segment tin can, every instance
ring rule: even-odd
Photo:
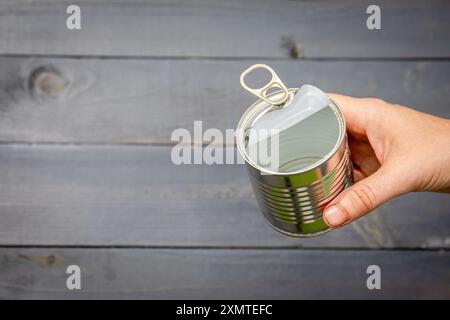
[[[243,114],[236,131],[236,141],[239,152],[243,158],[260,208],[270,225],[276,230],[287,235],[299,237],[307,237],[319,235],[331,230],[323,220],[323,211],[328,203],[353,182],[352,165],[347,140],[345,120],[340,107],[317,88],[308,86],[321,92],[316,96],[322,99],[321,93],[328,100],[319,108],[309,107],[310,112],[305,112],[306,106],[300,102],[293,106],[293,100],[302,102],[302,88],[287,88],[269,66],[257,64],[244,71],[241,76],[241,84],[248,90],[260,98]],[[272,156],[276,150],[277,157],[276,166],[268,166],[259,162],[252,156],[250,147],[261,141],[252,137],[252,131],[261,123],[265,123],[267,129],[282,129],[277,132],[277,145],[271,149]],[[261,89],[250,89],[245,83],[245,77],[256,68],[263,68],[271,73],[273,79]],[[306,98],[307,104],[312,104]],[[273,89],[282,89],[274,92]]]

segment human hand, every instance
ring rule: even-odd
[[[346,189],[328,204],[324,212],[324,221],[331,227],[338,227],[355,220],[371,211],[385,202],[397,196],[414,191],[427,191],[450,192],[450,120],[436,117],[401,106],[392,104],[376,99],[360,99],[334,94],[328,94],[332,99],[339,104],[344,114],[347,126],[348,140],[354,166],[355,184]]]

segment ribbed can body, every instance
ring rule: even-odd
[[[246,162],[246,166],[259,207],[267,220],[273,228],[287,235],[301,237],[308,237],[322,234],[330,230],[323,220],[323,211],[327,204],[342,191],[353,183],[352,166],[350,152],[345,131],[345,122],[340,108],[332,101],[332,105],[341,129],[339,135],[336,139],[337,143],[328,155],[318,161],[306,170],[291,173],[268,174],[249,160],[245,153],[245,149],[238,139],[238,148]],[[244,125],[246,117],[251,110],[250,109],[241,121],[240,125]]]
[[[352,184],[352,168],[349,150],[346,142],[341,146],[336,154],[322,165],[310,171],[293,175],[277,176],[263,175],[251,165],[246,164],[258,204],[265,217],[274,229],[292,236],[300,236],[304,237],[318,235],[330,230],[322,218],[323,210],[327,204],[345,188]]]

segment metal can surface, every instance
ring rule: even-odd
[[[286,94],[291,98],[297,94],[299,89],[291,88],[286,91],[279,91],[264,95],[245,112],[238,125],[236,136],[237,147],[244,160],[258,204],[269,224],[276,230],[287,235],[299,237],[308,237],[322,234],[330,230],[323,220],[323,211],[328,203],[353,182],[351,157],[347,142],[345,121],[342,112],[337,104],[330,99],[328,105],[319,111],[309,116],[297,124],[282,132],[279,139],[279,161],[276,168],[268,168],[259,164],[251,156],[248,148],[249,138],[248,133],[260,119],[264,115],[269,116],[277,107],[271,101],[281,101]]]

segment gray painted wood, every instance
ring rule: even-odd
[[[450,62],[433,58],[450,58],[450,4],[445,1],[382,1],[382,31],[369,31],[365,27],[367,1],[322,2],[185,0],[157,1],[81,1],[83,30],[69,32],[65,27],[65,8],[72,1],[0,1],[0,141],[26,144],[0,144],[0,298],[289,298],[450,298],[449,251],[424,251],[419,249],[450,248],[449,196],[441,194],[412,194],[395,199],[356,223],[314,239],[291,239],[270,229],[259,212],[242,165],[205,165],[175,166],[170,163],[170,146],[111,146],[106,144],[168,144],[173,130],[180,127],[192,130],[193,120],[204,120],[204,128],[234,128],[243,111],[254,99],[237,84],[240,72],[251,63],[267,61],[290,87],[310,82],[326,90],[357,96],[375,96],[444,117],[450,117]],[[76,264],[82,267],[82,292],[69,292],[65,287],[67,265]],[[374,263],[382,268],[382,291],[369,291],[366,287],[366,267]],[[415,251],[351,250],[347,248],[407,248]],[[431,61],[397,61],[396,58],[426,58]],[[350,58],[350,61],[323,61],[319,58]],[[44,248],[20,248],[4,246],[51,246]],[[45,142],[56,145],[32,145]]]
[[[144,249],[58,249],[51,248],[32,249],[2,248],[0,252],[0,298],[113,299],[299,299],[382,299],[450,299],[449,252],[385,251],[337,251],[267,250],[210,250],[200,249],[166,250]],[[81,267],[81,291],[66,290],[66,267],[73,264]],[[367,290],[367,267],[374,264],[381,268],[381,290]]]
[[[284,236],[269,227],[258,209],[243,165],[173,165],[170,159],[171,147],[120,146],[80,146],[0,145],[0,245],[30,245],[152,246],[251,247],[377,248],[450,248],[450,221],[449,217],[450,197],[445,194],[412,194],[393,200],[358,222],[313,239],[297,239]]]
[[[242,70],[257,61],[126,60],[68,59],[27,59],[2,57],[0,63],[0,141],[7,142],[134,143],[170,143],[171,133],[177,128],[186,128],[192,132],[194,120],[203,120],[203,128],[233,129],[244,111],[256,99],[240,86],[238,79]],[[450,98],[450,62],[424,62],[310,61],[270,62],[288,86],[294,87],[306,83],[311,83],[325,90],[355,96],[374,96],[405,105],[436,115],[450,117],[448,102]]]
[[[357,0],[308,2],[300,1],[222,1],[218,0],[124,1],[77,1],[82,11],[82,29],[75,31],[66,29],[66,7],[74,1],[41,0],[37,3],[26,1],[1,1],[0,6],[0,54],[35,54],[125,56],[227,57],[341,57],[450,57],[450,4],[445,0],[422,1],[376,1],[381,8],[382,30],[368,30],[366,26],[366,8],[374,2]]]

